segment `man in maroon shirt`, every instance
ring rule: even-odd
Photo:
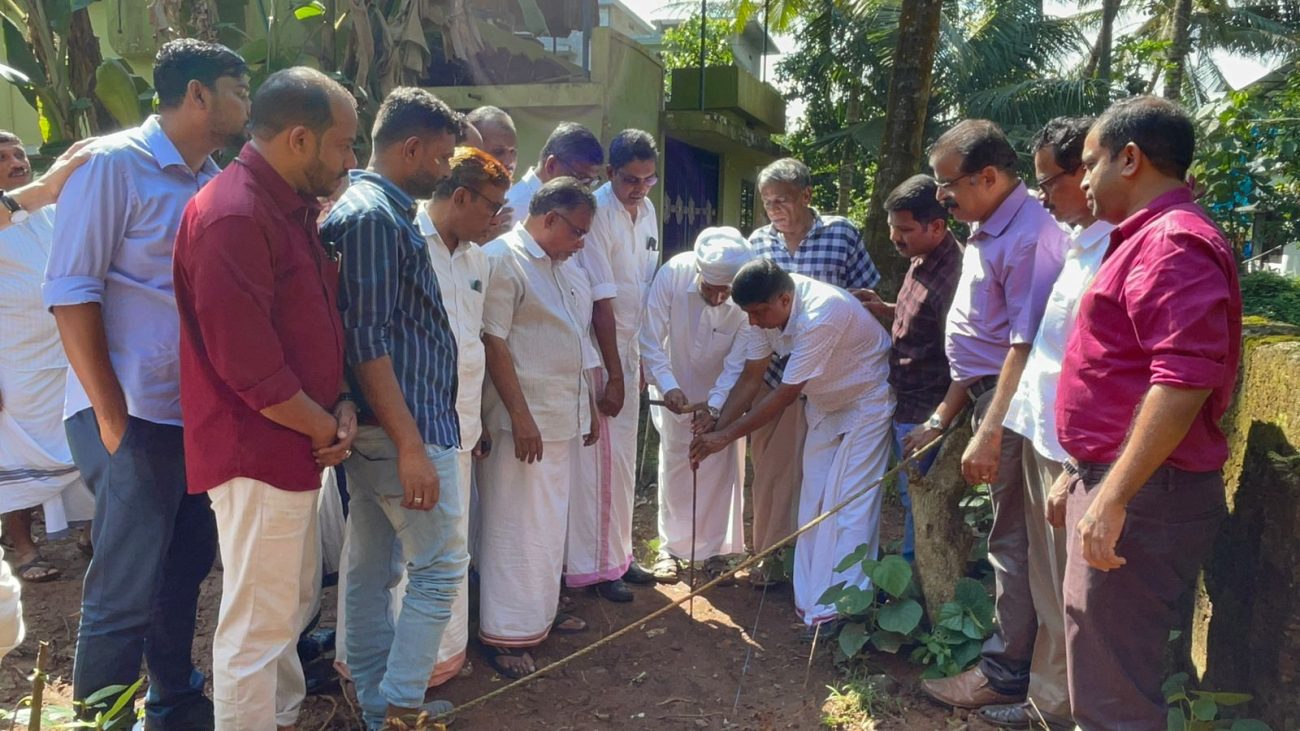
[[[1180,596],[1192,586],[1226,512],[1221,468],[1227,457],[1227,443],[1217,424],[1231,400],[1240,355],[1241,305],[1234,252],[1194,199],[1184,179],[1194,152],[1194,126],[1184,111],[1170,101],[1144,96],[1119,101],[1097,120],[1086,138],[1082,158],[1086,172],[1082,185],[1096,218],[1117,224],[1102,266],[1080,305],[1077,323],[1068,340],[1056,406],[1059,439],[1071,458],[1064,468],[1077,476],[1067,484],[1066,525],[1070,529],[1065,585],[1068,680],[1074,721],[1085,731],[1161,731],[1166,728],[1166,706],[1161,692],[1164,651]]]
[[[216,731],[293,726],[306,689],[295,645],[316,594],[320,568],[316,504],[321,468],[343,461],[356,430],[356,409],[344,393],[342,328],[337,306],[338,265],[317,236],[318,196],[329,196],[356,161],[352,148],[358,124],[354,101],[341,86],[316,70],[298,67],[271,74],[253,97],[250,118],[253,138],[236,160],[193,199],[184,213],[175,247],[175,289],[181,324],[181,407],[186,420],[185,447],[189,492],[209,494],[217,524],[223,568],[222,599],[213,650]]]

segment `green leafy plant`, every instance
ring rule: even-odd
[[[847,658],[854,658],[868,645],[880,651],[895,654],[908,647],[913,648],[908,659],[927,666],[924,677],[942,677],[958,674],[977,658],[983,641],[992,631],[993,603],[982,584],[973,579],[963,578],[957,583],[954,599],[940,607],[938,623],[927,629],[924,625],[924,614],[911,565],[899,555],[888,555],[878,560],[866,558],[868,547],[863,545],[842,560],[836,568],[837,572],[847,571],[858,565],[871,580],[873,587],[866,590],[840,582],[825,591],[818,603],[835,605],[841,616],[848,618],[838,636],[838,649]]]
[[[135,719],[131,706],[144,681],[142,677],[130,686],[120,685],[109,686],[88,696],[84,701],[74,701],[70,703],[34,703],[34,694],[21,699],[13,712],[0,709],[0,719],[11,721],[13,726],[31,726],[34,716],[40,719],[40,727],[55,729],[90,729],[94,731],[118,731],[131,728]]]
[[[1251,719],[1220,719],[1219,715],[1222,708],[1241,705],[1250,701],[1252,696],[1244,693],[1214,692],[1190,689],[1188,685],[1189,677],[1186,673],[1177,673],[1166,680],[1162,688],[1162,693],[1170,706],[1167,718],[1167,731],[1210,731],[1214,729],[1227,729],[1231,731],[1271,731],[1271,727],[1262,721]]]

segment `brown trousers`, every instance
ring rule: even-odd
[[[803,400],[798,398],[776,420],[756,429],[749,437],[749,446],[754,472],[752,484],[752,547],[755,552],[762,551],[794,532],[797,527],[797,509],[802,479],[802,457],[807,428]],[[764,386],[755,402],[761,399],[771,390]]]
[[[1163,465],[1130,501],[1116,553],[1127,561],[1121,568],[1105,572],[1088,567],[1081,553],[1081,541],[1073,527],[1069,532],[1064,594],[1068,678],[1073,716],[1082,731],[1166,731],[1167,711],[1161,688],[1165,676],[1164,659],[1169,632],[1177,624],[1179,599],[1192,587],[1226,514],[1223,479],[1220,472],[1192,473]],[[1110,465],[1083,464],[1080,477],[1072,481],[1067,506],[1067,526],[1075,526],[1088,509]]]

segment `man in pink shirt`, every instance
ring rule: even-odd
[[[1218,423],[1230,403],[1240,358],[1241,302],[1234,251],[1194,199],[1184,180],[1195,149],[1193,121],[1174,103],[1147,95],[1116,102],[1094,125],[1084,143],[1082,185],[1096,218],[1117,224],[1102,266],[1081,303],[1077,323],[1067,343],[1056,407],[1058,437],[1071,458],[1064,468],[1077,474],[1067,486],[1066,527],[1070,531],[1064,589],[1068,675],[1074,720],[1085,731],[1158,731],[1166,728],[1166,707],[1161,690],[1166,639],[1177,618],[1178,599],[1192,586],[1226,512],[1221,470],[1229,451]]]
[[[938,200],[951,210],[954,217],[973,225],[963,257],[961,274],[946,325],[946,348],[953,383],[932,416],[903,442],[909,451],[932,440],[973,400],[975,432],[963,455],[962,472],[970,484],[989,483],[994,515],[988,541],[989,557],[995,571],[997,630],[984,644],[979,665],[956,677],[922,682],[922,688],[931,698],[944,705],[971,709],[1025,700],[1038,623],[1032,602],[1028,564],[1029,543],[1024,509],[1025,489],[1021,466],[1023,440],[1002,425],[1019,382],[1052,285],[1059,271],[1070,240],[1018,177],[1018,155],[996,124],[986,120],[965,120],[943,134],[930,149],[930,163],[936,176]]]

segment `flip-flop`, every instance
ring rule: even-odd
[[[584,632],[589,628],[587,623],[580,618],[570,614],[564,613],[558,613],[552,625],[552,632],[559,634],[576,634]],[[577,628],[571,627],[567,628],[560,626],[571,621],[576,621],[581,623],[581,627]]]
[[[44,583],[56,580],[61,577],[61,570],[38,553],[36,558],[26,563],[15,566],[14,572],[16,576],[25,583]],[[29,577],[24,574],[33,569],[46,569],[47,573],[37,577]]]
[[[520,679],[536,672],[535,658],[532,671],[522,671],[509,667],[500,662],[502,657],[521,658],[531,656],[526,648],[512,648],[496,646],[482,643],[486,657],[489,663],[498,674],[511,679]]]

